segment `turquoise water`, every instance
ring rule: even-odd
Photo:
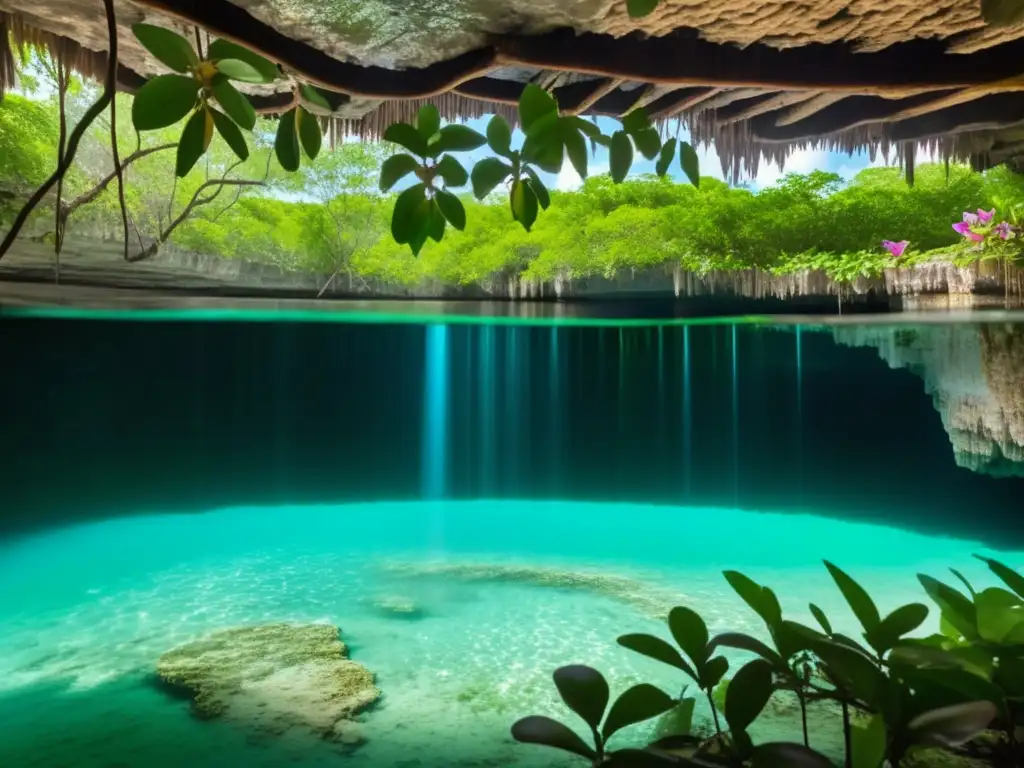
[[[720,570],[733,567],[776,589],[788,618],[810,623],[809,601],[824,607],[838,630],[856,635],[855,622],[819,561],[831,558],[860,580],[886,612],[906,602],[924,599],[914,573],[940,575],[952,564],[978,583],[989,583],[983,567],[969,556],[986,550],[976,542],[927,536],[881,526],[766,511],[562,502],[441,501],[298,507],[232,508],[197,514],[140,516],[60,528],[5,541],[0,552],[0,766],[404,766],[422,768],[575,764],[540,748],[513,744],[507,732],[512,721],[528,714],[550,714],[574,722],[558,703],[549,675],[561,663],[587,663],[605,672],[615,692],[643,679],[675,692],[684,682],[669,670],[616,647],[615,637],[631,630],[667,634],[657,615],[671,605],[684,604],[701,612],[713,632],[734,630],[763,636],[762,628],[722,579]],[[382,695],[377,705],[357,716],[355,747],[322,738],[298,726],[271,735],[253,723],[229,719],[200,720],[191,714],[189,701],[158,686],[154,670],[160,654],[218,629],[276,622],[321,623],[338,626],[353,660],[373,671]],[[794,722],[771,721],[755,726],[770,735],[795,738]],[[647,725],[624,731],[621,744],[650,735]],[[816,743],[828,752],[836,734],[815,730]]]

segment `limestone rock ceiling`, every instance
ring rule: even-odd
[[[642,20],[629,19],[623,0],[117,0],[123,87],[130,90],[163,68],[135,43],[129,27],[140,20],[190,31],[194,25],[246,44],[281,63],[285,69],[337,94],[334,115],[346,129],[376,135],[389,119],[409,119],[424,98],[439,100],[448,118],[471,117],[497,109],[511,116],[523,84],[531,80],[553,89],[565,111],[618,115],[642,105],[659,121],[682,118],[701,140],[715,141],[729,172],[755,171],[759,158],[782,159],[796,146],[825,145],[835,148],[883,147],[912,157],[911,143],[930,140],[946,157],[970,158],[979,168],[1020,155],[1020,130],[1008,138],[1004,133],[1024,122],[1024,25],[1000,28],[985,26],[978,0],[665,0]],[[47,32],[81,46],[80,68],[90,75],[107,44],[100,0],[0,0],[0,16],[26,39]],[[291,99],[283,83],[276,94],[268,89],[249,91],[263,111],[277,110]]]

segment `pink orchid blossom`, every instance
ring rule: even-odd
[[[985,237],[971,230],[971,223],[967,220],[967,216],[972,214],[965,214],[965,220],[954,224],[952,228],[964,237],[976,242],[983,242]]]
[[[991,211],[985,211],[982,209],[978,209],[976,214],[978,219],[982,224],[986,224],[990,223],[993,219],[996,212],[994,207]]]
[[[979,223],[979,218],[978,214],[967,212],[963,212],[963,222],[969,226],[973,226]]]
[[[888,240],[883,240],[882,245],[893,257],[897,259],[903,256],[909,244],[909,241],[904,241],[896,242]]]
[[[998,235],[1001,239],[1006,240],[1014,236],[1011,225],[1007,222],[1003,221],[994,227],[993,232]]]

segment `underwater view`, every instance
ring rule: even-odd
[[[2,376],[4,482],[0,494],[0,765],[23,766],[569,766],[581,758],[512,737],[512,723],[540,714],[585,733],[551,679],[556,668],[583,664],[602,673],[614,697],[632,686],[652,684],[670,701],[624,722],[612,745],[635,748],[679,729],[711,737],[726,720],[758,742],[802,742],[801,706],[780,688],[740,726],[723,684],[699,685],[639,636],[676,640],[681,607],[697,613],[733,680],[766,651],[736,634],[783,649],[783,636],[760,613],[740,574],[774,591],[785,620],[888,650],[902,637],[971,637],[947,628],[952,609],[919,573],[958,588],[1021,587],[975,555],[1017,568],[1024,560],[1024,326],[1011,315],[987,323],[888,318],[820,324],[681,322],[478,322],[456,317],[415,322],[247,322],[245,312],[219,321],[125,313],[98,319],[7,309],[0,321],[0,349],[12,376]],[[804,714],[809,746],[840,765],[844,754],[843,717],[835,701],[809,699]],[[824,559],[863,586],[883,618],[901,606],[918,604],[887,641],[861,628],[864,606],[825,568]],[[1018,603],[1004,602],[1003,642],[1021,634]],[[994,747],[962,755],[963,765],[1000,764]],[[927,748],[905,764],[935,765]]]

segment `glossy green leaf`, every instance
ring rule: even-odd
[[[851,731],[852,768],[879,768],[885,758],[888,746],[888,737],[884,717],[880,714],[874,714],[865,725],[853,724]]]
[[[438,198],[435,196],[432,200],[428,201],[428,211],[426,227],[424,231],[428,237],[436,242],[440,242],[443,238],[445,230],[447,224],[447,220],[438,203]],[[416,239],[410,241],[414,255],[418,255],[421,246]]]
[[[631,111],[622,118],[622,130],[630,134],[635,134],[646,131],[652,127],[649,117],[647,115],[646,110],[642,108],[638,108]]]
[[[969,640],[978,640],[976,608],[970,600],[957,590],[933,578],[923,574],[918,574],[918,579],[929,595],[940,607],[944,619],[958,631],[961,636]]]
[[[256,122],[256,114],[252,105],[246,97],[242,94],[227,80],[222,80],[212,86],[213,95],[224,111],[239,127],[252,131]]]
[[[601,731],[605,743],[616,732],[630,725],[645,721],[669,711],[675,705],[675,701],[661,690],[649,684],[641,683],[627,690],[616,699],[608,713]]]
[[[968,741],[987,729],[997,715],[996,707],[990,702],[984,701],[976,701],[940,708],[917,717],[908,724],[916,743],[949,747],[956,747]]]
[[[157,26],[141,23],[132,25],[132,30],[135,36],[146,50],[162,63],[176,72],[185,73],[199,62],[198,57],[187,39],[172,30]]]
[[[415,127],[407,123],[394,123],[385,130],[382,138],[386,141],[400,145],[418,157],[426,157],[428,153],[426,140]]]
[[[699,683],[704,689],[713,688],[719,684],[729,668],[729,662],[725,657],[721,656],[711,658],[707,661],[702,671]]]
[[[196,105],[199,91],[199,84],[194,78],[184,76],[167,74],[154,77],[147,81],[137,92],[132,104],[132,125],[139,131],[155,130],[173,125],[189,114]]]
[[[330,112],[332,111],[331,105],[323,95],[315,87],[303,82],[300,86],[300,92],[303,99],[308,103],[316,106],[323,110]]]
[[[972,598],[977,594],[975,589],[973,586],[959,570],[951,567],[949,570],[965,587]]]
[[[675,156],[677,141],[675,138],[669,138],[661,148],[656,166],[656,174],[661,177],[665,176]]]
[[[577,174],[583,179],[587,178],[588,168],[588,155],[586,138],[575,126],[573,120],[563,120],[560,125],[561,134],[565,152]]]
[[[781,622],[781,611],[774,593],[750,579],[743,574],[736,571],[726,571],[722,573],[729,584],[737,593],[765,622],[770,628]]]
[[[316,117],[303,107],[299,106],[296,113],[296,119],[300,143],[307,156],[312,160],[316,158],[322,146],[322,129]]]
[[[679,154],[680,166],[692,185],[699,189],[700,183],[699,158],[694,148],[687,142],[680,142],[679,147]]]
[[[825,664],[829,675],[840,688],[867,704],[872,705],[878,701],[885,678],[871,659],[845,645],[831,641],[820,643],[815,647],[815,653]]]
[[[283,169],[290,172],[298,171],[300,163],[300,152],[298,135],[296,123],[297,112],[294,108],[280,116],[275,142],[275,153],[278,160]]]
[[[526,172],[529,178],[529,182],[537,198],[541,209],[546,210],[550,204],[550,194],[537,173],[527,165]]]
[[[713,689],[712,698],[716,709],[720,712],[724,712],[725,708],[725,704],[728,697],[728,690],[731,680],[727,678],[721,680],[717,686]]]
[[[668,624],[671,632],[676,642],[693,662],[698,669],[707,661],[709,636],[706,625],[702,618],[694,611],[685,607],[680,606],[672,608],[668,617]]]
[[[466,225],[466,212],[462,202],[457,196],[445,190],[437,190],[435,194],[435,201],[440,211],[448,222],[456,229],[460,231],[464,230]]]
[[[571,117],[566,117],[565,120],[570,122],[575,126],[577,130],[584,134],[587,138],[594,139],[602,135],[600,129],[595,123],[582,117],[576,116]]]
[[[393,238],[397,244],[408,244],[417,233],[426,229],[431,206],[429,201],[426,197],[426,189],[424,184],[420,183],[412,186],[402,192],[396,201],[392,217],[391,229]]]
[[[994,643],[1004,643],[1019,625],[1024,625],[1024,604],[1016,595],[1000,588],[992,587],[978,593],[974,602],[977,613],[977,628],[982,639]]]
[[[913,603],[901,607],[895,610],[884,619],[871,631],[866,633],[866,638],[871,646],[878,652],[882,653],[892,648],[904,636],[909,634],[920,627],[928,617],[929,611],[928,606],[918,603]]]
[[[380,176],[379,187],[382,192],[387,192],[400,180],[409,174],[415,172],[419,165],[418,161],[410,155],[402,153],[388,158],[382,163]]]
[[[176,176],[185,177],[198,160],[205,152],[209,144],[208,124],[212,123],[212,118],[205,109],[199,109],[191,116],[184,127],[177,149],[176,166]]]
[[[745,731],[763,710],[773,692],[772,675],[772,665],[763,659],[756,659],[749,662],[739,669],[730,682],[725,704],[725,717],[732,731]]]
[[[645,17],[654,11],[662,0],[627,0],[627,11],[630,17],[635,19]]]
[[[618,131],[613,134],[610,150],[610,170],[612,179],[616,183],[621,183],[629,172],[633,159],[633,147],[628,135],[623,131]]]
[[[428,147],[431,155],[436,156],[444,152],[453,152],[470,151],[486,144],[487,140],[482,134],[464,125],[448,125],[439,130],[439,135],[436,141],[429,144]]]
[[[751,652],[770,662],[775,667],[780,670],[785,668],[785,662],[779,654],[764,643],[750,636],[740,633],[723,633],[714,637],[710,643],[711,649],[722,647],[728,647]]]
[[[830,622],[822,609],[813,603],[809,605],[810,611],[826,635],[832,635],[833,631]]]
[[[846,601],[866,632],[871,632],[880,624],[881,620],[879,612],[874,602],[864,589],[851,577],[827,560],[823,562],[842,593]]]
[[[510,126],[504,118],[499,115],[495,115],[489,122],[486,129],[486,136],[489,147],[496,153],[503,156],[508,157],[511,150],[511,141],[512,135]]]
[[[522,743],[539,744],[559,749],[573,753],[593,761],[598,757],[596,751],[585,743],[576,733],[561,723],[550,718],[541,716],[531,716],[518,721],[511,727],[511,734],[515,740]]]
[[[240,59],[223,59],[216,62],[216,67],[217,71],[233,80],[251,83],[260,83],[264,82],[264,76],[254,67]]]
[[[418,111],[415,124],[416,129],[424,140],[428,140],[436,134],[440,129],[440,116],[438,108],[432,104],[424,104]]]
[[[459,161],[454,157],[450,155],[444,155],[436,166],[438,175],[444,180],[446,188],[450,188],[461,187],[467,183],[469,179],[469,174]]]
[[[260,82],[269,83],[275,81],[280,76],[280,72],[276,64],[244,47],[223,39],[218,39],[211,42],[207,50],[208,59],[215,60],[228,59],[242,61],[259,73],[262,78]]]
[[[699,682],[699,677],[696,671],[671,644],[655,636],[643,633],[634,633],[621,636],[617,639],[618,644],[643,655],[683,671],[695,682]]]
[[[1013,25],[1024,22],[1024,0],[981,0],[981,11],[982,17],[988,24],[996,27]]]
[[[519,107],[520,124],[524,133],[528,133],[537,121],[545,117],[554,114],[557,118],[557,102],[549,93],[537,85],[530,82],[524,89],[519,102]]]
[[[228,116],[217,110],[210,108],[210,113],[217,131],[240,160],[247,160],[249,156],[249,149],[243,136],[239,128]]]
[[[560,172],[564,158],[564,147],[559,131],[551,130],[528,136],[523,146],[523,157],[549,173],[556,174]]]
[[[512,172],[512,166],[496,158],[486,158],[475,165],[471,173],[471,178],[474,195],[477,199],[482,200],[495,189],[494,188],[506,180]]]
[[[751,753],[750,762],[751,768],[834,768],[832,761],[823,755],[801,744],[782,742],[771,742],[754,747]]]
[[[1024,599],[1024,575],[993,559],[975,555],[975,557],[987,564],[994,574],[1000,578],[1008,587],[1020,597]]]
[[[636,147],[646,159],[651,160],[658,157],[661,147],[661,140],[657,130],[650,128],[645,130],[632,134]]]
[[[513,184],[510,197],[510,203],[514,219],[522,224],[528,233],[531,229],[538,214],[538,202],[535,194],[529,184],[517,180]]]
[[[609,701],[610,694],[607,682],[601,673],[589,667],[581,665],[570,665],[556,669],[553,676],[556,687],[564,703],[584,720],[591,728],[596,729],[600,725]]]
[[[869,651],[865,646],[853,639],[840,633],[833,632],[829,639],[839,644],[843,645],[856,651],[865,656],[869,656],[871,655]]]

